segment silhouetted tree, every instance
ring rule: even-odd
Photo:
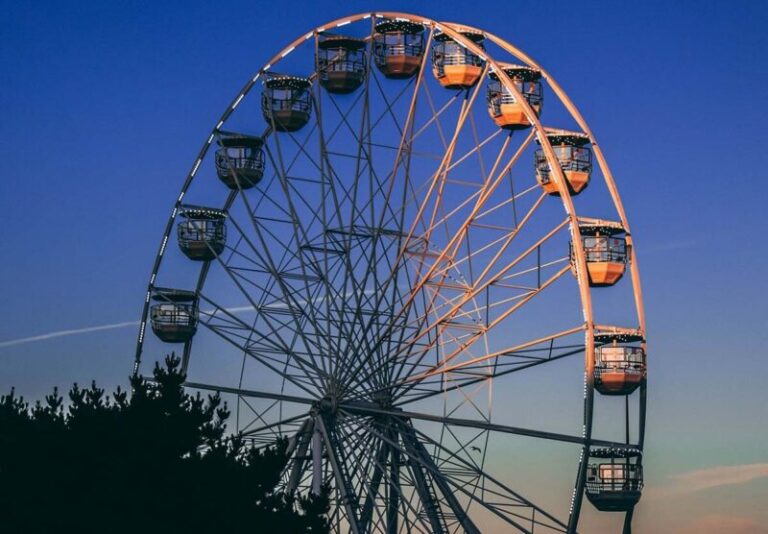
[[[273,491],[287,460],[287,440],[280,440],[270,447],[257,449],[238,435],[226,436],[226,422],[230,413],[218,394],[205,397],[186,394],[178,359],[170,355],[163,366],[156,365],[152,383],[138,377],[131,379],[132,395],[118,389],[111,397],[93,383],[87,390],[73,385],[67,406],[57,390],[31,406],[13,392],[0,398],[0,532],[9,533],[114,533],[279,532],[284,534],[328,532],[328,497],[294,498]]]

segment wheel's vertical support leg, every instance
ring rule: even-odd
[[[320,494],[323,480],[322,457],[323,438],[320,432],[320,429],[316,421],[313,422],[312,445],[312,474],[311,493],[316,496]]]
[[[387,503],[387,534],[397,534],[399,525],[398,518],[399,500],[402,490],[400,487],[400,452],[398,448],[392,446],[390,457],[390,474],[389,491]]]
[[[312,420],[307,420],[302,426],[296,437],[297,442],[295,447],[296,453],[290,470],[286,489],[288,494],[293,494],[296,490],[301,478],[307,458],[307,453],[314,429],[314,424]]]
[[[416,459],[409,459],[408,463],[413,475],[415,486],[432,528],[432,533],[439,534],[446,532],[438,512],[439,507],[434,496],[430,490],[428,482],[420,464]]]
[[[386,443],[380,442],[373,467],[374,471],[368,486],[368,491],[364,505],[360,515],[360,527],[362,532],[366,533],[370,531],[370,527],[372,523],[373,511],[376,503],[376,499],[384,473],[386,457],[389,453],[389,448]]]
[[[182,355],[181,367],[181,371],[184,375],[186,377],[188,369],[189,361],[191,352],[192,340],[185,342]]]
[[[639,424],[637,445],[642,451],[644,444],[647,397],[647,379],[643,379],[640,386],[639,399]]]
[[[454,492],[447,481],[443,478],[441,473],[434,461],[408,424],[404,424],[403,438],[406,445],[406,449],[423,463],[432,475],[432,478],[459,522],[466,533],[473,534],[480,534],[480,530],[472,521],[456,498]]]
[[[630,413],[629,406],[629,395],[625,395],[625,442],[628,446],[630,443],[630,430],[629,411]],[[629,460],[627,458],[627,464],[629,464]]]
[[[623,528],[623,534],[632,534],[632,522],[634,507],[626,513]]]
[[[584,417],[584,445],[581,452],[576,482],[573,495],[567,530],[568,534],[575,534],[577,530],[581,507],[583,501],[590,451],[594,401],[594,340],[592,332],[588,330],[587,334],[585,355],[586,359]]]
[[[340,495],[346,514],[350,529],[353,534],[362,534],[359,523],[357,511],[357,501],[351,482],[343,471],[342,467],[337,456],[338,450],[336,445],[334,436],[329,432],[323,416],[318,416],[315,423],[323,440],[326,449],[327,457],[335,478],[338,491]]]
[[[573,492],[571,508],[567,531],[568,534],[575,534],[578,524],[581,506],[584,492],[589,456],[589,447],[585,445],[582,449],[580,457],[576,483]]]
[[[430,488],[427,478],[423,470],[417,454],[403,434],[403,442],[409,458],[406,462],[410,469],[412,474],[415,488],[421,501],[432,529],[432,532],[437,534],[447,532],[439,513],[439,506],[433,493]],[[400,439],[400,434],[393,430],[389,436],[396,444]],[[393,420],[392,424],[397,425]],[[400,429],[400,425],[398,425],[398,430]]]

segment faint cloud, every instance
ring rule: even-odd
[[[768,477],[768,463],[757,463],[729,466],[720,466],[692,471],[675,475],[669,477],[671,482],[667,485],[651,489],[649,496],[653,498],[664,498],[684,495],[719,487],[744,484],[759,479]]]
[[[753,520],[748,518],[722,515],[708,515],[695,520],[694,522],[680,530],[678,534],[721,534],[725,533],[732,534],[768,534],[768,528]]]
[[[768,477],[768,463],[758,463],[756,464],[750,464],[730,466],[722,466],[711,468],[698,470],[673,476],[672,479],[687,486],[691,492],[722,486],[742,484],[761,478]]]
[[[651,254],[661,252],[665,252],[689,248],[693,248],[703,242],[701,239],[692,238],[690,239],[684,239],[655,243],[643,247],[642,250],[643,254]]]

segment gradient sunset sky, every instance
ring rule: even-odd
[[[768,3],[759,1],[529,2],[499,0],[482,2],[388,1],[87,2],[0,2],[0,133],[0,209],[4,216],[1,237],[0,393],[14,387],[27,398],[40,398],[54,387],[93,380],[108,388],[127,381],[146,281],[168,211],[195,154],[233,95],[269,57],[291,40],[322,23],[351,13],[383,9],[421,14],[437,20],[468,23],[505,37],[542,63],[561,83],[601,141],[631,221],[643,280],[649,340],[649,404],[646,453],[648,487],[636,512],[637,533],[768,533],[768,303],[766,135],[768,120]],[[562,483],[573,484],[570,471]]]

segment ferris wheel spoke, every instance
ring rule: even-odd
[[[450,334],[450,328],[464,328],[460,323],[454,322],[461,311],[466,315],[468,310],[461,308],[471,302],[470,299],[476,297],[494,281],[492,280],[479,288],[461,293],[446,305],[447,311],[440,310],[441,315],[430,323],[424,320],[425,314],[416,325],[415,335],[405,343],[389,358],[390,362],[399,362],[400,367],[398,375],[399,380],[393,383],[393,386],[401,386],[405,382],[415,383],[413,379],[408,379],[408,373],[403,377],[405,370],[413,371],[421,366],[423,360],[430,352],[440,336]],[[472,325],[469,334],[465,335],[469,340],[455,343],[456,348],[434,365],[432,369],[437,369],[450,362],[484,336],[486,332],[502,322],[559,279],[569,270],[569,266],[565,266],[534,288],[529,288],[513,300],[505,303],[509,306],[485,325]],[[535,250],[543,240],[540,240],[500,272],[503,274]],[[424,347],[414,350],[414,348],[419,341],[432,332],[436,333]],[[545,241],[564,225],[561,225],[545,236]],[[401,389],[400,394],[406,394],[413,385]]]
[[[471,333],[466,341],[455,343],[456,348],[441,358],[440,363],[435,365],[435,369],[452,361],[465,351],[485,335],[485,332],[492,329],[526,304],[535,297],[540,294],[570,270],[570,266],[566,266],[560,270],[534,290],[530,291],[513,305],[502,312],[491,322],[485,327]],[[401,380],[399,384],[395,384],[400,387],[400,393],[405,394],[412,388],[414,384],[418,384],[420,380],[414,380],[410,382]],[[434,322],[434,326],[441,333],[451,326],[447,323]],[[420,360],[425,355],[422,354]]]
[[[355,534],[360,534],[359,515],[357,509],[357,501],[353,492],[352,483],[344,467],[343,461],[340,461],[339,450],[337,446],[336,439],[329,430],[323,416],[318,416],[315,420],[316,427],[318,428],[323,440],[327,453],[327,457],[333,472],[341,502],[346,514],[346,518],[349,524],[351,531]]]
[[[422,68],[417,75],[409,110],[405,120],[405,126],[401,129],[396,118],[392,112],[392,105],[387,100],[384,92],[375,76],[374,79],[379,89],[386,104],[387,110],[391,115],[400,132],[401,138],[400,145],[396,153],[395,162],[392,173],[389,176],[389,185],[385,194],[383,203],[384,209],[382,209],[378,224],[373,228],[384,228],[383,222],[387,211],[386,207],[390,205],[389,201],[394,190],[395,177],[397,176],[402,160],[402,154],[405,148],[405,141],[409,131],[412,133],[414,123],[413,119],[416,101],[423,78],[425,57],[422,61]],[[380,232],[375,232],[372,241],[370,248],[372,256],[377,250],[380,237]],[[370,275],[370,270],[365,273],[363,282],[361,284],[364,288]],[[347,271],[347,278],[344,283],[345,288],[349,279],[350,271]],[[365,328],[362,338],[367,338],[368,328]],[[431,42],[432,34],[431,30],[427,41]],[[379,309],[380,301],[378,305],[373,309]],[[373,194],[370,202],[373,203]],[[368,324],[372,324],[372,320]]]
[[[412,427],[404,416],[398,423],[404,443],[401,450],[411,458],[412,464],[416,464],[430,475],[442,492],[447,505],[451,509],[465,531],[470,532],[479,532],[467,514],[465,508],[459,503],[454,494],[454,489],[467,496],[471,502],[475,502],[522,532],[533,532],[536,525],[554,530],[563,532],[566,526],[558,520],[480,470],[480,476],[492,481],[505,490],[506,494],[499,492],[492,492],[498,497],[505,497],[512,500],[509,504],[490,502],[476,495],[476,486],[474,491],[466,488],[466,481],[452,479],[439,469],[419,438],[423,439],[440,449],[445,449],[442,445]],[[551,520],[554,525],[535,520],[536,512]],[[520,514],[518,510],[523,506],[531,509],[531,517]],[[399,447],[397,443],[382,436],[380,436],[392,446]],[[465,468],[477,470],[477,468],[468,463],[462,462]],[[522,525],[521,520],[531,524],[530,530]],[[370,428],[371,433],[378,434],[376,430]]]
[[[386,503],[384,513],[377,511],[380,517],[384,515],[382,524],[386,525],[386,534],[391,534],[401,532],[401,523],[406,532],[417,532],[416,528],[420,526],[418,532],[428,533],[435,532],[425,516],[414,504],[417,492],[406,493],[406,486],[415,486],[415,482],[405,477],[401,470],[400,450],[380,440],[381,446],[387,453],[383,459],[374,458],[375,471],[381,474],[382,479],[378,486],[387,489],[377,494],[368,493],[371,498],[371,507],[375,506],[374,502],[378,498]],[[386,456],[390,457],[389,464],[386,463]],[[371,483],[369,489],[374,488]],[[368,506],[367,499],[364,506]]]
[[[311,301],[313,297],[308,286],[308,280],[309,276],[304,265],[301,266],[302,270],[299,280],[304,282],[304,294],[298,298],[294,295],[301,291],[290,284],[289,278],[296,278],[293,274],[277,266],[270,252],[268,243],[265,238],[262,228],[256,217],[251,217],[253,228],[262,247],[257,247],[238,224],[232,219],[234,225],[249,245],[252,251],[256,255],[280,288],[283,302],[288,306],[288,310],[293,316],[298,326],[292,331],[300,337],[307,348],[314,347],[316,351],[322,353],[322,349],[318,342],[320,338],[318,334],[322,331],[316,318],[306,311],[307,306],[301,304]],[[316,335],[308,336],[302,325],[302,319],[311,324]],[[317,369],[319,366],[311,349],[309,353],[313,368]],[[251,213],[251,209],[246,196],[242,195],[243,200]],[[274,236],[278,243],[282,241],[270,231],[270,235]],[[252,300],[249,295],[248,300],[253,304]],[[264,316],[266,322],[269,318]],[[310,337],[315,337],[311,341]],[[289,248],[284,245],[286,250]]]
[[[247,334],[243,336],[237,336],[244,340],[242,346],[249,349],[255,347],[259,343],[264,342],[270,350],[277,350],[287,356],[294,354],[293,344],[284,339],[283,333],[286,329],[293,334],[294,338],[299,336],[291,322],[283,322],[279,321],[279,315],[292,314],[291,310],[280,309],[279,311],[275,308],[253,301],[249,294],[237,280],[238,274],[232,271],[233,279],[251,305],[244,310],[252,310],[258,313],[263,322],[271,331],[270,336],[256,332],[253,326],[244,322],[232,313],[201,293],[199,293],[199,298],[214,307],[210,312],[203,312],[203,324],[216,332],[226,332],[231,335],[237,334],[233,330],[243,330]],[[299,361],[303,365],[308,365],[317,370],[316,362]],[[226,318],[224,325],[220,324],[222,318]],[[276,328],[275,322],[279,324]],[[256,341],[252,341],[255,336]]]
[[[285,167],[282,153],[279,142],[276,137],[275,143],[277,148],[277,158],[274,157],[271,149],[266,151],[271,162],[276,170],[276,175],[281,188],[281,193],[287,205],[281,209],[289,219],[291,225],[293,240],[296,244],[296,252],[292,252],[291,247],[284,246],[284,254],[290,254],[295,262],[299,264],[305,276],[308,267],[304,259],[307,252],[311,255],[314,263],[317,264],[316,250],[307,246],[310,242],[307,229],[320,219],[316,210],[316,206],[306,198],[296,186],[293,179],[289,174],[289,170]],[[309,209],[312,216],[309,221],[303,223],[293,200],[294,196]],[[267,227],[264,227],[264,231],[269,233],[277,242],[281,242],[278,236]],[[249,211],[255,220],[259,215],[249,207]],[[321,172],[321,184],[326,185]],[[325,198],[323,195],[319,201],[324,202]]]
[[[474,251],[475,255],[483,254],[502,243],[497,255],[492,261],[497,262],[503,253],[521,232],[526,224],[541,206],[546,196],[541,193],[521,221],[517,222],[510,228],[492,228],[505,232]],[[493,206],[478,214],[467,228],[490,228],[479,221],[494,211],[526,196],[532,192],[541,190],[538,185],[534,185],[512,197]],[[444,267],[438,267],[429,277],[425,276],[422,280],[426,283],[432,278],[443,276],[451,269],[457,269],[470,261],[472,256],[468,254],[461,257],[454,256]],[[475,282],[480,276],[474,278]],[[455,248],[458,243],[454,243]]]
[[[483,365],[475,369],[468,367],[459,372],[458,377],[454,376],[451,380],[451,385],[445,385],[442,378],[428,379],[421,381],[422,388],[414,388],[402,396],[396,406],[402,406],[461,389],[475,384],[504,376],[512,373],[519,372],[541,365],[554,362],[571,356],[584,354],[584,345],[573,345],[561,347],[551,347],[545,350],[550,353],[548,357],[535,357],[524,354],[510,354],[509,356],[519,358],[518,361],[503,363],[494,363],[490,372],[488,365]]]
[[[296,430],[296,425],[302,426],[306,421],[309,414],[305,412],[288,418],[283,415],[283,400],[273,399],[264,409],[259,409],[250,402],[247,397],[237,396],[238,404],[244,404],[253,415],[249,423],[239,426],[239,435],[245,438],[250,438],[253,443],[258,439],[264,445],[272,444],[292,430]],[[290,455],[295,445],[295,435],[289,441],[287,454]],[[270,413],[275,414],[270,418]],[[275,417],[277,421],[272,421]]]
[[[346,292],[348,288],[351,289],[349,297],[345,294],[335,311],[339,318],[339,328],[347,335],[339,336],[335,351],[342,359],[346,359],[343,355],[347,352],[341,345],[342,338],[353,339],[354,324],[350,325],[346,322],[348,303],[350,298],[357,300],[356,309],[359,309],[360,294],[364,292],[364,285],[358,285],[351,273],[355,271],[349,254],[352,250],[352,233],[350,233],[342,248],[346,252],[343,256],[344,270],[344,280],[340,286],[341,290]],[[365,154],[370,168],[370,157],[364,148],[362,140],[362,131],[364,127],[367,113],[367,97],[364,101],[366,105],[361,122],[361,132],[355,137],[358,141],[356,159],[355,174],[351,188],[351,193],[339,180],[339,186],[344,192],[344,197],[341,202],[348,200],[350,217],[348,225],[350,229],[354,228],[356,219],[361,216],[365,208],[356,209],[359,179],[361,174],[360,162],[361,154]],[[323,130],[321,126],[321,153],[325,154],[325,161],[330,169],[331,163],[327,154],[326,143],[322,136]],[[343,367],[343,361],[335,367],[337,374]],[[341,214],[337,200],[336,213]],[[328,239],[328,234],[324,231],[324,239]],[[335,184],[333,178],[330,183]]]
[[[478,183],[471,183],[471,185],[482,186],[484,190],[488,181],[488,176],[493,176],[494,173],[492,169],[489,174],[486,173],[482,157],[483,150],[491,141],[504,134],[503,130],[497,130],[487,135],[481,140],[477,131],[474,114],[469,113],[468,120],[473,138],[473,147],[457,158],[446,168],[446,172],[450,172],[457,168],[474,155],[478,160],[478,164],[479,176],[482,180],[482,184]],[[512,140],[512,136],[507,134],[504,141],[504,146],[497,152],[496,165],[500,163],[501,158],[506,150],[506,145]]]
[[[446,240],[450,238],[447,226],[436,222],[438,215],[442,214],[440,221],[445,221],[448,216],[445,211],[446,206],[444,202],[446,187],[449,183],[460,183],[448,176],[451,170],[462,163],[469,156],[465,154],[454,161],[454,153],[459,136],[464,129],[467,119],[471,119],[473,115],[471,111],[479,91],[478,86],[470,93],[466,94],[454,133],[451,141],[445,149],[445,156],[440,165],[438,172],[440,176],[439,184],[433,203],[432,214],[429,222],[418,236],[418,238],[429,244],[433,232],[438,226],[446,229]],[[509,137],[507,137],[499,153],[499,159],[506,148]],[[426,193],[422,207],[430,202],[429,193]],[[481,150],[483,145],[477,144],[469,153]],[[421,277],[421,270],[424,265],[419,265],[419,277]],[[480,173],[485,183],[486,179],[484,172]],[[412,225],[420,221],[418,215]],[[433,264],[434,266],[440,262],[439,257]],[[494,138],[497,134],[491,134],[488,139]],[[466,201],[459,206],[465,205]]]
[[[307,454],[314,431],[314,418],[309,416],[297,432],[293,441],[293,451],[289,452],[290,456],[284,471],[285,489],[287,494],[292,495],[295,493],[305,472],[305,467],[308,462],[308,458]]]
[[[375,455],[371,455],[373,472],[370,480],[365,489],[365,499],[360,516],[360,524],[363,532],[368,532],[372,523],[375,505],[379,490],[380,485],[384,476],[384,470],[382,464],[386,461],[389,451],[384,443],[378,441],[374,444],[376,449]]]
[[[397,287],[397,283],[398,277],[395,275],[397,271],[397,267],[394,267],[391,272],[390,276],[386,280],[386,284],[389,284],[394,279],[395,287]],[[382,296],[379,299],[379,306],[380,306],[383,296],[387,294],[386,290],[381,290],[377,293]],[[380,337],[377,346],[379,346],[384,338]],[[397,262],[401,261],[401,253],[396,261]],[[408,239],[406,236],[406,240]]]
[[[460,134],[479,93],[479,85],[473,89],[468,99],[466,97],[462,104],[462,108],[459,114],[453,136],[448,146],[436,171],[432,176],[430,185],[419,208],[412,221],[404,242],[403,249],[407,248],[416,230],[417,225],[423,222],[422,217],[428,205],[432,200],[434,203],[432,219],[434,222],[435,212],[440,203],[440,201],[447,174],[447,168],[453,156],[453,153]],[[430,231],[426,231],[423,239],[429,241]],[[430,228],[429,224],[426,228]]]
[[[384,298],[390,293],[395,299],[397,294],[401,303],[404,295],[397,290],[397,278],[395,278],[395,285],[394,290],[390,292],[386,291],[387,287],[386,285],[381,285],[378,281],[376,282],[381,289],[376,293]],[[391,272],[397,272],[397,268],[392,263],[389,254],[385,253],[381,255],[385,260]],[[394,300],[385,306],[373,306],[374,309],[380,308],[384,310],[391,310],[394,304]],[[403,222],[398,223],[395,227],[401,227]],[[394,222],[395,213],[392,213],[392,221]],[[404,214],[404,209],[399,211]],[[386,226],[385,222],[384,226]]]
[[[303,280],[303,292],[304,298],[298,301],[306,303],[302,308],[306,310],[303,315],[312,323],[315,340],[313,345],[318,352],[331,350],[329,346],[323,347],[319,341],[323,335],[328,336],[328,316],[322,318],[322,306],[311,305],[315,299],[320,297],[325,299],[330,307],[331,293],[327,280],[327,276],[320,272],[323,266],[316,256],[315,250],[309,247],[311,240],[307,234],[306,228],[302,224],[296,208],[291,197],[292,186],[289,182],[287,174],[283,169],[282,155],[278,152],[279,165],[275,167],[281,170],[278,174],[291,218],[293,233],[293,239],[299,251],[295,256],[300,267]],[[294,193],[310,208],[310,212],[314,212],[314,207],[308,202],[294,189]],[[310,288],[310,279],[313,275],[318,283],[314,289]],[[321,357],[321,364],[325,374],[326,366],[326,360]],[[304,253],[306,250],[312,257],[310,264]],[[317,363],[316,358],[312,355],[313,362]],[[320,291],[320,287],[325,289],[324,293]],[[279,241],[278,237],[272,236],[275,240]],[[284,287],[288,288],[289,284],[285,283]],[[320,200],[324,203],[324,197]],[[326,328],[322,327],[325,322]],[[323,265],[327,268],[327,263]]]
[[[432,272],[428,273],[423,279],[424,284],[433,274],[443,274],[446,268],[439,269],[443,259],[448,258],[455,267],[463,262],[455,257],[460,246],[472,226],[476,226],[480,220],[492,211],[487,205],[491,196],[498,188],[504,178],[519,159],[535,137],[531,132],[501,170],[495,173],[511,137],[507,137],[498,155],[489,176],[497,176],[491,181],[485,179],[478,198],[472,211],[465,219],[462,224],[452,238],[443,249],[440,256],[433,264]],[[545,196],[542,194],[538,202],[533,204],[526,216],[520,223],[514,225],[514,236],[518,235],[522,228],[538,209]],[[514,195],[510,201],[515,202]]]
[[[248,273],[269,275],[269,287],[279,287],[281,291],[277,294],[270,291],[270,295],[277,299],[282,297],[286,302],[290,311],[308,318],[301,307],[296,305],[296,298],[285,299],[285,283],[284,278],[291,274],[284,256],[277,265],[268,254],[262,252],[266,243],[261,232],[259,234],[262,247],[257,246],[234,217],[230,217],[232,224],[255,257],[251,262],[255,267],[251,268],[237,267],[232,264],[225,265],[225,270],[241,273]],[[289,244],[283,242],[279,235],[265,228],[264,232],[275,240],[284,250],[290,250]],[[264,290],[266,288],[251,279],[246,280],[260,290]],[[309,277],[304,270],[298,279],[306,281]],[[259,226],[260,222],[254,220],[254,226]],[[298,255],[293,255],[294,259]]]
[[[474,281],[475,286],[480,283],[504,256],[504,254],[515,240],[527,226],[542,205],[546,195],[542,193],[532,205],[518,224],[508,229],[504,235],[504,240],[494,256],[489,260],[482,272],[478,275]],[[537,246],[546,241],[567,224],[567,218],[537,242]],[[535,246],[519,256],[516,260],[511,261],[499,276],[503,276],[505,272],[512,268],[535,249]],[[456,264],[460,264],[469,259],[453,258]],[[463,229],[465,233],[472,223],[472,221],[468,221]],[[461,242],[457,240],[454,244],[454,246]],[[488,285],[487,284],[481,287],[482,290]]]
[[[440,296],[439,291],[432,291],[428,303],[426,296],[422,293],[422,311],[413,321],[405,323],[405,327],[401,329],[401,336],[397,351],[393,351],[394,355],[393,362],[396,366],[391,383],[398,383],[405,371],[418,367],[436,344],[441,336],[457,341],[448,330],[439,331],[430,326],[428,317],[432,314],[436,313],[435,304]],[[406,338],[404,334],[408,331],[414,332],[414,339]],[[420,351],[414,367],[413,355],[416,350]],[[426,343],[419,343],[424,336],[418,336],[425,332],[427,337]]]
[[[242,432],[247,432],[250,427],[255,424],[261,424],[271,431],[276,438],[280,436],[274,431],[274,427],[267,423],[264,418],[273,408],[279,404],[279,400],[275,400],[270,403],[264,408],[260,410],[256,408],[244,397],[239,397],[238,400],[244,404],[250,411],[252,415],[251,422],[240,427]]]
[[[395,318],[400,317],[410,303],[411,300],[428,281],[432,278],[433,273],[445,258],[445,254],[448,249],[446,246],[443,250],[437,260],[433,262],[432,266],[428,273],[419,280],[412,289],[411,295],[401,310],[395,314]],[[533,134],[530,134],[500,173],[495,181],[490,187],[491,191],[495,190],[502,178],[512,165],[517,161],[525,147],[530,143],[533,138]],[[541,204],[544,198],[543,193],[524,219],[516,227],[513,232],[512,238],[519,233],[522,228]],[[470,217],[457,235],[460,237],[469,225],[472,215]],[[509,138],[506,139],[505,144],[496,160],[494,169],[498,163]],[[502,252],[511,243],[512,239],[507,238],[505,243],[501,248]],[[448,266],[440,271],[440,276],[444,277],[447,273]],[[474,211],[477,211],[483,204],[479,199]],[[448,246],[455,245],[452,241]],[[398,353],[395,358],[400,356]],[[501,256],[500,252],[497,257]]]
[[[383,475],[382,454],[386,454],[386,448],[374,437],[358,428],[354,431],[350,430],[354,420],[346,419],[339,412],[336,419],[342,423],[337,425],[338,432],[346,438],[342,441],[347,444],[344,457],[352,472],[356,473],[357,483],[355,487],[355,495],[366,496],[361,508],[359,522],[361,532],[368,532],[373,516],[376,495]],[[364,441],[364,445],[360,444]],[[376,510],[377,514],[381,514]]]
[[[306,397],[261,391],[250,390],[225,386],[187,381],[183,385],[188,388],[199,390],[217,392],[236,395],[246,397],[268,399],[306,405],[312,405],[318,400],[311,391],[306,391],[310,396]]]
[[[322,377],[321,372],[316,369],[317,373],[311,373],[307,371],[307,368],[312,366],[311,362],[304,361],[293,349],[285,347],[281,347],[277,349],[277,353],[284,356],[272,364],[262,351],[254,350],[249,341],[241,336],[234,335],[229,331],[216,326],[206,325],[211,331],[218,336],[244,353],[252,357],[260,363],[272,371],[278,376],[281,376],[306,392],[311,395],[315,395],[311,389],[304,384],[308,383],[318,390],[322,390],[314,379],[316,375]],[[297,363],[293,368],[301,372],[301,376],[291,374],[280,368],[278,364],[285,366],[287,360],[295,360]]]
[[[275,432],[274,429],[291,425],[300,422],[302,428],[309,419],[309,413],[302,413],[295,416],[290,417],[273,422],[264,424],[258,427],[244,429],[240,431],[243,437],[260,436],[263,432],[268,431],[275,437],[279,437],[284,435],[283,431]],[[295,444],[291,446],[295,448]]]
[[[354,493],[357,497],[356,505],[360,511],[359,523],[361,527],[361,531],[366,532],[372,515],[373,492],[377,492],[382,473],[376,463],[377,456],[387,452],[382,443],[353,420],[344,418],[342,414],[338,414],[340,421],[336,428],[340,438],[340,442],[344,443],[343,452],[343,460],[352,479]],[[372,489],[374,482],[377,487]],[[362,501],[363,496],[367,498]]]
[[[485,485],[481,488],[483,493],[491,493],[498,498],[504,498],[512,502],[507,507],[502,504],[497,504],[497,510],[502,513],[514,516],[531,524],[531,532],[535,531],[535,525],[561,532],[567,527],[564,523],[522,496],[494,477],[487,473],[479,466],[446,447],[426,434],[412,427],[413,432],[420,440],[433,446],[447,456],[441,457],[445,462],[449,459],[457,465],[474,472],[477,479],[488,481],[499,489],[495,490]],[[487,507],[483,498],[476,494],[467,494],[471,500]],[[513,511],[522,506],[531,508],[531,516],[526,516]],[[537,513],[551,521],[547,523],[535,519]]]
[[[390,100],[377,75],[371,70],[373,74],[372,78],[378,91],[378,97],[381,98],[385,108],[374,121],[373,126],[374,128],[384,121],[387,117],[391,119],[393,123],[398,130],[398,134],[402,137],[404,134],[404,130],[393,110],[396,104],[413,89],[413,95],[418,94],[418,88],[421,82],[421,75],[407,81],[402,89],[396,94],[394,98]],[[403,145],[391,147],[399,152]]]
[[[432,115],[413,135],[412,141],[416,140],[434,124],[438,132],[438,135],[444,148],[448,147],[443,129],[440,123],[441,118],[451,107],[455,106],[457,102],[461,102],[461,99],[466,91],[457,91],[440,109],[436,109],[429,87],[425,84],[424,90]]]
[[[416,491],[430,523],[431,532],[448,532],[447,519],[441,505],[438,490],[442,496],[442,503],[451,510],[453,516],[465,532],[480,534],[479,530],[474,524],[456,498],[443,476],[419,441],[414,437],[408,426],[400,420],[393,420],[393,424],[397,430],[397,436],[386,436],[370,426],[368,430],[411,459],[407,464],[411,471]]]
[[[481,297],[483,292],[525,259],[535,252],[540,246],[554,236],[568,224],[567,218],[556,226],[515,258],[506,262],[502,268],[491,276],[487,277],[488,269],[479,276],[473,287],[461,292],[455,297],[447,301],[446,310],[440,310],[440,314],[430,323],[424,326],[424,332],[444,324],[452,318],[468,303],[473,299]],[[520,226],[509,234],[501,248],[505,248],[520,231]],[[497,253],[496,257],[490,262],[491,267],[502,257],[501,253]],[[537,294],[544,288],[544,284],[536,290]],[[558,278],[563,273],[558,273],[554,279]],[[555,280],[550,279],[547,285]],[[424,336],[423,332],[418,335]]]
[[[483,182],[487,182],[487,175],[485,171],[486,166],[483,157],[483,153],[481,149],[491,140],[502,133],[501,129],[498,129],[485,139],[481,141],[479,136],[474,114],[469,117],[470,125],[470,130],[472,134],[473,140],[476,147],[469,151],[465,157],[469,157],[470,154],[476,154],[478,165]],[[499,165],[504,150],[501,150],[496,160],[495,165]],[[511,139],[512,135],[507,135],[507,139]],[[493,175],[493,169],[490,174]]]
[[[201,292],[198,293],[200,299],[213,307],[211,310],[205,310],[201,312],[201,323],[212,330],[226,332],[242,339],[244,344],[251,343],[255,335],[257,339],[256,343],[261,342],[265,343],[274,350],[288,350],[288,346],[280,336],[272,337],[255,332],[252,325],[248,324],[238,317],[231,311],[219,305]],[[256,311],[261,308],[256,303],[250,302],[251,306],[244,308]],[[238,330],[244,331],[243,335],[236,334]]]
[[[361,348],[374,357],[382,351],[380,346],[373,346],[383,325],[389,321],[389,311],[398,297],[394,289],[385,288],[377,273],[380,264],[388,264],[389,252],[395,250],[396,244],[395,240],[390,240],[388,245],[385,240],[380,240],[381,248],[380,254],[374,253],[369,257],[362,256],[357,260],[365,265],[371,265],[376,266],[367,272],[359,285],[360,288],[371,287],[369,291],[359,290],[356,295],[355,312],[352,318],[352,325],[358,327],[360,337],[363,341]],[[344,377],[355,371],[356,367],[351,361],[349,367],[344,369]],[[357,358],[360,367],[369,365],[369,360]]]
[[[424,413],[393,409],[382,408],[372,403],[355,402],[341,403],[340,408],[351,414],[370,415],[387,415],[398,418],[427,421],[462,427],[472,428],[541,439],[581,445],[585,445],[585,438],[566,434],[544,431],[469,419],[447,417]],[[636,445],[612,441],[596,439],[590,439],[590,446],[613,448],[620,450],[630,450],[636,448]]]
[[[438,293],[441,302],[432,310],[439,313],[443,309],[451,310],[450,320],[452,325],[458,328],[467,325],[460,320],[465,319],[469,321],[481,314],[485,314],[486,320],[482,322],[486,328],[490,328],[492,323],[490,317],[494,311],[503,310],[505,306],[524,299],[544,286],[547,273],[551,272],[556,268],[569,262],[569,258],[565,257],[546,262],[540,262],[537,266],[525,269],[505,276],[494,282],[494,286],[510,293],[510,296],[499,296],[498,300],[491,301],[487,299],[485,303],[478,303],[476,298],[469,302],[462,302],[457,310],[453,309],[462,297],[461,293],[451,298]],[[514,278],[534,273],[538,276],[532,284],[518,283],[508,283]],[[455,289],[459,291],[469,291],[468,287],[449,287],[449,289]]]
[[[352,380],[351,385],[355,387],[365,387],[365,381],[352,378],[360,372],[365,372],[364,376],[378,383],[383,379],[383,374],[387,369],[385,355],[389,349],[393,339],[392,333],[396,333],[397,328],[390,311],[398,301],[402,302],[404,295],[396,293],[396,288],[388,289],[379,286],[378,290],[373,292],[375,302],[370,306],[371,298],[366,302],[373,311],[362,334],[371,339],[367,344],[370,354],[377,355],[375,362],[370,359],[359,359],[348,367],[344,376],[346,380]],[[384,302],[386,295],[391,295],[391,300]],[[387,330],[388,338],[383,334],[383,330]]]
[[[321,158],[321,165],[314,164],[320,169],[322,175],[329,177],[322,180],[322,186],[324,191],[322,195],[323,200],[328,197],[324,190],[328,185],[334,202],[334,208],[332,212],[340,216],[341,212],[338,195],[335,188],[338,178],[334,179],[335,174],[326,155]],[[331,310],[330,307],[338,300],[345,301],[345,296],[336,291],[328,281],[328,267],[326,261],[325,266],[326,274],[320,277],[326,286],[327,296],[327,328],[330,329],[330,318],[335,312],[338,316],[337,310]],[[322,217],[322,224],[324,229],[328,227],[326,215],[326,202],[322,202],[322,208],[319,210],[311,210],[315,212],[312,223],[318,218],[319,213]],[[318,121],[318,134],[321,140],[321,154],[326,154],[326,152],[323,148],[324,144],[322,140],[323,133],[322,122]],[[350,335],[344,335],[346,325],[342,321],[338,321],[336,327],[341,330],[343,335],[337,336],[338,341]],[[324,248],[328,249],[327,232],[323,232]],[[340,348],[337,344],[335,350],[329,348],[329,352],[341,353]],[[348,191],[338,182],[347,199],[349,195]],[[328,172],[323,171],[323,165],[328,166]],[[309,248],[314,255],[315,249],[310,246]],[[327,330],[329,340],[330,338],[330,330]],[[302,146],[301,150],[306,151]]]
[[[501,358],[520,358],[527,367],[531,364],[530,359],[541,364],[561,357],[555,351],[554,340],[585,331],[585,326],[582,325],[519,344],[478,357],[455,364],[446,366],[440,366],[426,375],[458,371]],[[566,345],[560,348],[570,351],[575,347],[583,350],[583,345]],[[529,353],[534,350],[544,351],[548,354],[541,356],[534,356]],[[539,349],[532,348],[545,343],[549,342],[549,346]],[[420,377],[412,377],[412,380],[418,380]],[[567,355],[572,355],[569,351]]]
[[[367,93],[368,89],[364,83],[364,90],[356,96],[346,111],[343,111],[336,99],[330,95],[327,100],[331,103],[339,118],[339,122],[330,132],[327,136],[326,143],[329,146],[333,139],[343,131],[348,131],[355,139],[360,144],[362,138],[363,132],[357,132],[349,121],[349,117],[352,111],[362,102],[364,103],[367,99],[368,95]],[[316,106],[321,107],[320,90],[316,94]]]

